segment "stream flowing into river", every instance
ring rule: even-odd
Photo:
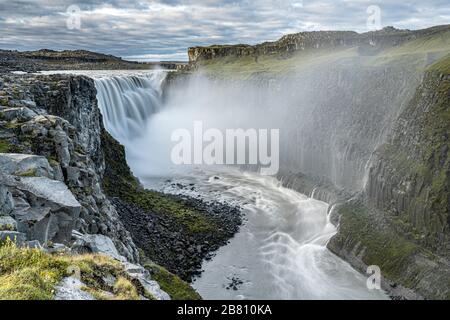
[[[168,154],[170,150],[170,133],[175,128],[182,127],[203,116],[209,120],[214,120],[217,114],[208,114],[204,111],[192,115],[204,101],[200,92],[198,101],[177,101],[175,105],[163,106],[161,87],[166,73],[161,71],[143,73],[115,74],[91,72],[87,74],[94,78],[97,90],[97,97],[107,130],[125,146],[130,167],[147,188],[152,188],[169,193],[183,193],[193,197],[200,197],[206,200],[217,201],[241,207],[244,219],[241,229],[227,245],[219,249],[211,260],[203,262],[203,274],[192,283],[204,299],[386,299],[387,295],[381,290],[369,290],[366,285],[367,277],[357,272],[347,263],[329,251],[325,246],[337,229],[329,222],[329,204],[312,198],[282,186],[277,179],[252,172],[246,172],[227,167],[207,167],[193,166],[180,169],[170,165]],[[225,111],[219,117],[222,123],[227,116]],[[190,188],[175,188],[177,184],[194,187]],[[246,116],[244,109],[240,114]]]

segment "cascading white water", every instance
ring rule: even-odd
[[[192,193],[188,187],[181,192],[193,196],[201,195],[203,198],[237,204],[242,207],[246,220],[240,231],[227,246],[220,248],[213,259],[203,264],[203,274],[192,284],[205,299],[387,299],[383,291],[367,289],[366,278],[354,270],[351,266],[329,251],[326,247],[327,242],[336,232],[336,228],[329,222],[328,204],[283,187],[279,181],[274,178],[259,175],[255,173],[226,170],[212,172],[197,170],[176,180],[185,185],[195,185],[196,191]],[[167,192],[177,192],[171,183],[162,188]],[[241,281],[236,287],[230,286],[234,279]]]
[[[165,71],[157,71],[143,75],[123,76],[117,76],[105,78],[99,78],[95,79],[95,83],[97,90],[97,98],[99,107],[102,113],[105,127],[115,138],[124,143],[124,140],[134,137],[142,133],[142,129],[145,125],[146,121],[151,115],[159,110],[161,98],[161,84],[165,77]]]
[[[204,264],[205,273],[193,284],[205,299],[222,298],[239,299],[382,299],[387,297],[382,291],[369,291],[366,286],[366,278],[354,270],[345,262],[327,250],[326,243],[337,230],[330,222],[327,214],[328,204],[311,198],[281,186],[276,179],[251,173],[231,172],[227,169],[217,172],[196,168],[192,173],[180,172],[173,179],[195,185],[195,191],[173,189],[153,178],[148,180],[147,176],[155,176],[155,158],[167,163],[169,156],[160,154],[170,151],[170,133],[173,128],[188,127],[193,120],[203,119],[223,127],[257,118],[252,110],[245,110],[244,104],[237,104],[238,114],[226,107],[222,113],[217,112],[224,103],[220,95],[215,96],[206,90],[193,93],[189,102],[184,95],[169,106],[160,106],[160,89],[164,74],[154,73],[143,78],[115,77],[96,79],[99,106],[103,115],[106,128],[126,147],[129,165],[147,187],[153,187],[168,192],[183,192],[208,199],[235,203],[242,206],[247,220],[239,233],[232,239],[230,244],[220,249],[212,260]],[[243,283],[236,288],[226,289],[232,278],[239,278]],[[265,123],[267,116],[258,123]],[[236,98],[226,94],[226,98]]]

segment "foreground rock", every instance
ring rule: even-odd
[[[0,206],[4,215],[8,215],[16,220],[18,230],[26,234],[28,241],[37,240],[44,245],[48,241],[66,244],[70,242],[72,228],[84,234],[103,234],[111,239],[121,255],[132,261],[138,261],[138,251],[129,234],[123,226],[116,211],[102,191],[101,182],[105,165],[100,134],[102,125],[100,112],[97,107],[95,86],[92,80],[83,77],[49,76],[3,76],[0,105],[0,165],[2,176],[2,186],[0,190]]]

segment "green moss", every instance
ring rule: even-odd
[[[386,194],[402,192],[406,201],[402,208],[396,208],[398,216],[394,219],[402,231],[413,240],[435,251],[442,245],[442,236],[448,235],[449,229],[448,225],[450,202],[448,195],[450,191],[450,145],[448,141],[450,117],[450,95],[450,81],[440,76],[446,72],[450,74],[450,56],[443,58],[430,67],[415,95],[401,116],[404,122],[410,123],[409,128],[401,128],[400,132],[395,135],[393,140],[383,146],[377,152],[385,168],[389,170],[390,182],[394,187],[387,190]],[[405,138],[414,137],[414,143],[405,143]],[[393,207],[389,200],[384,202],[387,207]]]
[[[8,100],[9,101],[8,97],[0,97],[0,105],[5,106],[9,105],[8,104]]]
[[[49,156],[48,158],[47,156],[47,159],[51,167],[58,167],[60,165],[58,161],[54,158]]]
[[[5,128],[10,129],[14,129],[12,130],[19,128],[22,124],[17,121],[18,120],[12,120],[14,121],[9,121],[5,126]]]
[[[114,299],[135,299],[139,297],[138,292],[143,290],[128,279],[122,265],[118,262],[106,256],[97,254],[75,255],[56,254],[52,255],[38,249],[20,248],[8,240],[0,245],[0,299],[27,300],[46,300],[53,299],[56,287],[63,278],[72,275],[73,270],[79,270],[82,282],[86,284],[86,292],[102,292]],[[121,281],[111,288],[102,279],[110,274]]]
[[[149,270],[151,274],[153,279],[158,282],[162,290],[168,293],[173,300],[201,300],[201,296],[186,282],[182,280],[178,277],[168,271],[164,268],[155,264],[146,264],[145,268]]]
[[[7,224],[0,224],[0,231],[15,231],[15,227],[13,225]]]

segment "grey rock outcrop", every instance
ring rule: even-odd
[[[4,119],[10,121],[16,119],[22,120],[23,121],[27,121],[31,119],[38,114],[35,112],[26,107],[18,107],[16,108],[12,108],[6,109],[2,111]]]
[[[342,214],[338,234],[328,243],[328,247],[335,253],[344,258],[359,270],[364,271],[364,267],[374,264],[379,265],[387,280],[385,286],[394,297],[407,298],[448,299],[450,292],[449,282],[450,276],[450,211],[449,184],[450,160],[448,136],[449,132],[448,114],[450,79],[448,67],[450,61],[447,57],[429,68],[416,92],[399,115],[393,129],[383,144],[376,149],[368,165],[367,183],[362,193],[338,210]],[[359,233],[354,230],[365,230]]]
[[[139,282],[142,287],[157,300],[170,300],[170,296],[162,290],[157,282],[151,279],[150,273],[142,266],[128,262],[123,256],[120,256],[111,239],[103,235],[94,235],[84,234],[74,231],[73,236],[76,240],[71,249],[75,253],[94,253],[106,255],[121,262],[125,271],[129,277]],[[115,279],[105,278],[103,280],[111,285],[115,282]]]
[[[138,252],[131,237],[122,224],[116,211],[103,192],[101,185],[105,161],[101,143],[101,132],[103,128],[100,111],[97,106],[95,85],[91,79],[84,77],[56,75],[52,76],[3,76],[2,104],[6,102],[9,106],[0,109],[0,119],[5,125],[0,128],[0,137],[4,137],[15,153],[0,156],[0,164],[3,174],[16,176],[7,189],[0,185],[0,206],[4,215],[9,214],[17,220],[19,229],[28,235],[28,240],[38,240],[43,244],[47,241],[69,243],[72,229],[78,230],[85,234],[102,234],[111,238],[120,255],[132,261],[138,261]],[[56,192],[72,196],[78,204],[71,203],[60,203],[61,199],[56,199],[45,193],[48,198],[40,209],[34,205],[43,199],[42,189],[36,196],[38,182]],[[58,205],[68,205],[65,210]],[[63,191],[63,185],[68,187]]]
[[[79,216],[81,206],[64,183],[44,177],[26,177],[10,176],[0,175],[0,182],[8,187],[13,196],[14,205],[14,209],[10,214],[17,222],[17,230],[27,235],[27,239],[32,240],[37,240],[43,243],[50,241],[68,243],[71,238],[71,233]]]

